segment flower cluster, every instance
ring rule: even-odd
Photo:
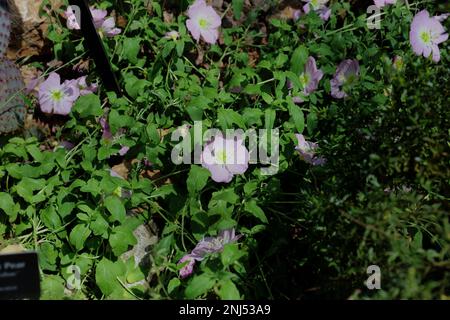
[[[96,9],[91,7],[90,9],[94,24],[95,27],[101,36],[112,37],[121,33],[121,29],[115,27],[115,21],[113,17],[107,17],[107,10]],[[81,30],[80,23],[77,18],[70,5],[65,12],[65,16],[67,20],[67,24],[69,29],[74,30]]]
[[[41,111],[48,114],[67,115],[70,113],[74,103],[80,96],[89,94],[94,92],[98,89],[96,84],[88,85],[86,82],[86,76],[84,76],[74,80],[67,80],[61,83],[61,78],[59,74],[53,71],[44,82],[40,86],[38,95]]]
[[[304,0],[302,1],[307,3],[303,6],[303,11],[307,14],[311,11],[313,11],[317,13],[322,20],[327,21],[329,18],[331,14],[331,9],[326,6],[328,2],[328,0]]]

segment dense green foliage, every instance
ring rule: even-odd
[[[449,10],[430,1],[411,1],[382,9],[381,30],[368,30],[366,4],[331,0],[332,16],[326,23],[315,14],[306,15],[295,21],[274,16],[282,4],[267,0],[267,5],[240,11],[239,1],[231,1],[227,20],[222,25],[223,42],[217,45],[196,44],[185,27],[187,0],[176,6],[161,7],[162,1],[128,0],[123,6],[104,0],[97,5],[127,20],[120,36],[104,40],[125,93],[123,97],[104,90],[79,98],[70,115],[57,125],[56,135],[51,141],[37,137],[14,137],[0,146],[0,247],[19,242],[39,252],[43,281],[43,298],[209,298],[236,299],[395,298],[449,298],[450,294],[450,184],[450,78],[448,42],[441,44],[441,60],[438,64],[412,53],[408,34],[413,15],[424,8],[433,14]],[[178,127],[202,119],[204,128],[280,128],[280,171],[272,176],[261,175],[260,165],[251,165],[246,174],[237,176],[228,184],[215,183],[200,165],[173,165],[170,156],[174,145],[169,136]],[[71,78],[73,65],[86,56],[81,34],[67,29],[58,12],[52,12],[48,38],[53,42],[53,57],[65,63],[59,71]],[[179,279],[177,262],[203,238],[233,227],[245,237],[197,264],[191,278]],[[137,243],[133,230],[153,220],[159,228],[159,242],[151,248],[150,264],[135,267],[133,258],[124,261],[119,257]],[[343,59],[358,59],[362,73],[346,99],[337,100],[330,97],[330,80]],[[299,91],[297,75],[311,54],[325,74],[318,89],[297,106],[291,99]],[[298,158],[294,133],[302,133],[320,144],[320,154],[328,160],[324,166],[312,166]],[[364,284],[370,264],[381,267],[381,290],[368,290]],[[73,265],[81,267],[81,289],[64,292],[65,280],[71,276],[66,267]],[[127,180],[110,176],[109,168],[124,161],[129,169]],[[115,139],[104,140],[98,118],[106,114]],[[401,70],[393,67],[392,60],[396,55],[404,58]],[[163,37],[171,29],[181,33],[177,41]],[[76,146],[69,151],[56,145],[61,141],[70,141]],[[36,60],[33,65],[47,72],[46,62]],[[131,149],[124,157],[118,154],[123,145]],[[162,18],[166,9],[174,14],[173,20]],[[126,189],[132,191],[132,197],[120,197]],[[290,95],[286,81],[295,83]],[[147,284],[129,285],[145,279]],[[88,78],[98,80],[93,70]],[[448,31],[450,18],[443,23]],[[160,173],[150,177],[148,171]]]

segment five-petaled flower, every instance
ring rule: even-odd
[[[322,70],[318,69],[314,57],[310,56],[308,58],[304,68],[304,71],[300,74],[299,79],[303,89],[303,95],[307,96],[318,89],[318,85],[324,74],[323,74]],[[300,97],[293,97],[294,102],[299,103],[303,102],[303,99]],[[290,82],[289,84],[290,88],[292,85]]]
[[[211,177],[214,181],[227,183],[231,181],[234,175],[238,174],[242,174],[248,169],[249,156],[249,152],[243,143],[242,139],[238,136],[224,139],[221,133],[214,135],[213,139],[206,144],[201,155],[201,160],[202,166],[211,172]]]
[[[201,240],[192,251],[188,254],[184,256],[179,260],[178,264],[186,263],[180,270],[180,277],[184,278],[192,274],[194,266],[196,261],[200,261],[204,259],[206,255],[221,252],[226,244],[235,242],[239,240],[243,235],[236,235],[234,227],[233,229],[229,229],[223,230],[219,233],[217,237],[207,237]]]
[[[328,20],[331,14],[331,9],[326,6],[328,2],[328,0],[303,0],[303,2],[307,2],[303,7],[304,12],[307,14],[311,11],[311,9],[317,13],[321,19],[325,21]]]
[[[422,55],[427,58],[432,54],[432,60],[436,62],[440,61],[440,53],[438,45],[448,39],[448,35],[445,30],[440,21],[442,16],[436,17],[430,17],[430,16],[427,10],[423,10],[416,14],[411,25],[410,34],[410,42],[413,50],[416,55]]]
[[[188,15],[189,19],[186,21],[186,25],[195,40],[199,41],[201,36],[205,42],[212,44],[216,43],[219,37],[219,33],[218,29],[221,25],[221,18],[211,6],[206,5],[205,0],[197,0],[188,8]]]
[[[67,115],[69,114],[74,103],[78,98],[80,93],[78,88],[70,81],[65,81],[62,85],[59,74],[52,72],[46,80],[40,85],[39,92],[39,101],[42,112],[50,114]]]
[[[344,89],[352,86],[359,76],[360,69],[358,60],[354,60],[348,59],[341,62],[337,69],[335,74],[332,80],[330,81],[331,85],[331,93],[332,97],[340,99],[347,97],[347,94]]]
[[[298,140],[298,144],[295,148],[299,153],[301,157],[304,161],[316,166],[325,164],[326,160],[325,158],[316,156],[316,151],[319,147],[317,143],[310,142],[305,140],[304,136],[301,134],[296,134],[297,140]]]

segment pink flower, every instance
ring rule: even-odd
[[[386,5],[391,4],[395,4],[396,2],[396,0],[374,0],[374,4],[379,8],[384,7]]]
[[[76,16],[75,12],[72,10],[72,6],[69,6],[64,13],[64,15],[67,20],[67,27],[71,30],[80,30],[81,28]]]
[[[332,97],[339,99],[345,98],[348,94],[344,90],[352,86],[359,76],[360,69],[359,62],[355,60],[348,59],[341,62],[337,68],[336,72],[333,78],[330,82],[331,86],[331,93]]]
[[[423,10],[416,14],[411,25],[410,34],[410,42],[413,50],[416,55],[422,55],[427,58],[432,54],[432,60],[436,62],[440,61],[440,53],[438,45],[448,39],[448,35],[440,22],[440,17],[430,17],[430,16],[427,10]]]
[[[300,74],[299,79],[301,84],[303,88],[303,94],[306,96],[317,90],[319,83],[323,76],[322,70],[318,69],[314,57],[309,56],[304,68],[304,71]],[[294,97],[293,100],[296,103],[300,103],[304,100],[300,97]],[[290,86],[292,85],[287,84]]]
[[[107,18],[107,10],[96,9],[91,7],[90,9],[94,24],[95,27],[100,34],[108,37],[112,37],[116,35],[121,33],[121,29],[115,27],[115,22],[113,17]],[[65,12],[65,16],[67,20],[67,25],[69,29],[74,30],[80,30],[80,24],[77,20],[76,14],[72,11],[70,5]]]
[[[211,177],[214,181],[227,183],[231,181],[234,175],[238,174],[242,174],[248,169],[249,156],[249,152],[243,144],[242,140],[238,138],[232,139],[224,139],[222,134],[217,134],[212,141],[208,142],[205,146],[201,156],[201,160],[202,166],[211,172]]]
[[[182,264],[186,262],[188,262],[187,264],[180,269],[180,276],[181,278],[185,278],[189,276],[193,273],[193,269],[195,264],[196,259],[190,255],[185,255],[178,263],[178,264]]]
[[[80,96],[82,96],[96,92],[98,87],[97,84],[92,84],[88,85],[86,81],[87,77],[88,76],[83,76],[75,80],[71,80],[71,84],[75,86],[79,89],[80,93]]]
[[[180,277],[184,278],[192,274],[194,266],[196,261],[200,261],[204,259],[206,255],[221,252],[226,244],[235,242],[239,240],[243,235],[236,235],[234,227],[233,229],[222,230],[217,237],[207,237],[201,240],[192,251],[191,253],[186,255],[181,258],[178,264],[189,262],[180,269]]]
[[[215,44],[219,37],[219,33],[218,29],[221,25],[221,18],[215,11],[212,6],[207,6],[204,0],[197,0],[189,7],[188,12],[189,19],[186,21],[186,25],[193,37],[197,42],[199,41],[201,36],[204,41],[211,44]]]
[[[318,148],[319,147],[317,143],[310,142],[305,140],[304,136],[301,134],[296,134],[296,136],[298,140],[298,144],[295,148],[299,153],[301,157],[304,161],[309,163],[315,166],[325,164],[326,160],[325,158],[316,156],[315,153]]]
[[[73,82],[67,81],[62,84],[60,77],[56,72],[52,72],[49,76],[41,85],[39,89],[39,101],[42,112],[50,114],[68,115],[69,114],[74,103],[78,98],[80,93],[78,88],[71,83]]]
[[[303,2],[307,2],[303,7],[304,13],[308,14],[311,10],[316,12],[320,17],[324,21],[328,20],[331,14],[331,9],[329,9],[326,5],[328,2],[328,0],[303,0]]]

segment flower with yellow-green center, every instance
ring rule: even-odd
[[[217,134],[205,146],[201,156],[201,160],[202,166],[211,172],[211,177],[214,181],[227,183],[231,181],[234,175],[242,174],[248,169],[249,156],[249,152],[243,143],[242,139],[237,137],[223,139],[222,134]]]
[[[62,85],[60,77],[56,72],[52,72],[46,80],[40,85],[39,92],[39,101],[42,112],[49,114],[67,115],[69,114],[74,103],[76,101],[80,94],[78,87],[74,85],[73,81],[65,81]]]
[[[197,0],[189,7],[188,12],[189,19],[186,21],[186,25],[193,37],[197,42],[200,40],[200,36],[206,43],[215,44],[219,37],[219,33],[218,29],[221,25],[221,18],[212,7],[213,6],[208,6],[204,0]]]
[[[440,53],[438,45],[448,39],[448,35],[441,23],[442,17],[430,17],[430,16],[427,10],[423,10],[416,14],[411,25],[410,34],[410,42],[413,50],[416,55],[422,55],[427,58],[431,55],[434,62],[440,61]]]

